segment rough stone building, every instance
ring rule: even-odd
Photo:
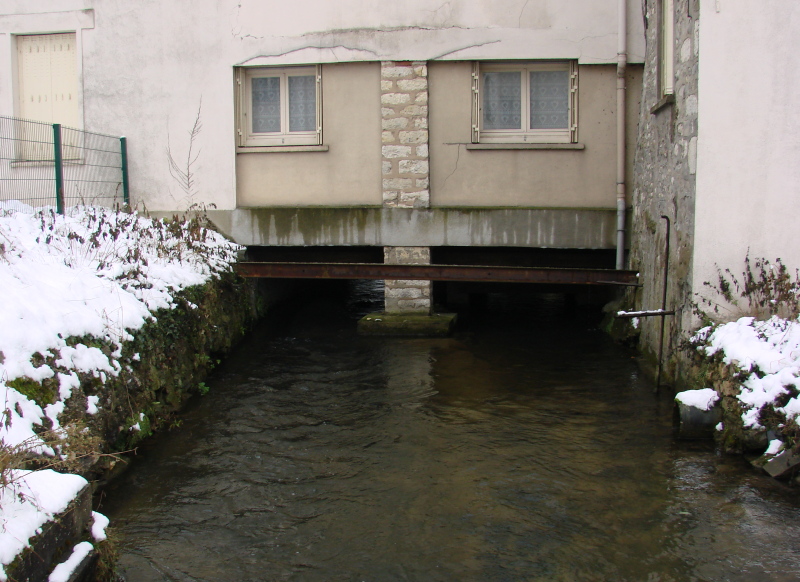
[[[30,117],[128,137],[132,200],[154,211],[172,212],[194,204],[216,207],[211,216],[220,229],[266,259],[337,260],[344,256],[364,262],[475,262],[493,260],[513,264],[522,257],[532,266],[615,267],[615,255],[624,257],[625,185],[631,183],[644,49],[643,19],[639,0],[462,0],[458,2],[331,0],[184,0],[127,2],[123,0],[0,0],[0,114]],[[387,283],[386,304],[389,310],[430,311],[430,284]],[[184,167],[193,184],[185,189],[170,171],[170,157]]]
[[[691,306],[717,279],[717,267],[741,274],[745,257],[780,258],[793,269],[800,266],[800,239],[793,235],[800,198],[800,119],[794,105],[800,82],[796,41],[800,32],[800,4],[748,0],[647,0],[645,7],[646,53],[634,179],[631,268],[639,270],[644,287],[634,295],[635,306],[640,309],[661,308],[665,254],[666,215],[671,223],[667,308],[677,312],[666,320],[665,348],[667,376],[681,381],[679,342],[698,326]],[[660,334],[659,317],[641,320],[641,347],[652,356],[657,353]],[[743,314],[723,309],[723,317],[735,318]]]

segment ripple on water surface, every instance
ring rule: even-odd
[[[185,415],[183,423],[148,447],[142,461],[108,492],[107,509],[123,537],[122,561],[128,580],[468,580],[789,581],[800,577],[800,510],[794,494],[754,473],[738,460],[719,457],[704,447],[678,447],[672,442],[670,398],[653,396],[652,386],[640,377],[631,353],[613,344],[599,332],[561,320],[557,297],[530,304],[498,304],[450,339],[368,339],[355,337],[348,317],[326,322],[299,313],[284,335],[259,329],[208,383],[212,390]],[[542,301],[556,306],[541,312]]]

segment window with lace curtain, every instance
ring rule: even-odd
[[[236,75],[239,103],[238,126],[237,131],[240,146],[272,146],[317,145],[321,143],[321,73],[318,66],[277,68],[267,67],[237,68]]]
[[[572,62],[482,63],[474,64],[473,75],[473,143],[571,143],[577,141],[577,64]]]

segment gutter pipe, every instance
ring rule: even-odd
[[[616,120],[617,138],[616,181],[617,203],[617,232],[616,255],[616,269],[620,270],[624,268],[625,252],[626,190],[625,178],[626,138],[626,80],[627,58],[627,0],[618,0],[618,42],[617,65],[617,116]]]

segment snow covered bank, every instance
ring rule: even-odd
[[[257,315],[252,287],[231,273],[239,247],[203,225],[200,219],[165,221],[99,208],[76,208],[64,217],[50,211],[8,210],[0,206],[0,398],[3,402],[0,438],[4,451],[14,452],[18,463],[28,453],[38,454],[85,474],[102,469],[108,458],[98,455],[127,448],[167,420],[198,385],[215,361],[215,354],[227,351],[243,334]],[[27,523],[29,529],[50,513],[31,503],[33,519],[15,513],[14,525]],[[0,497],[0,510],[16,512],[14,493]],[[14,537],[26,544],[25,533],[14,531]],[[5,477],[16,468],[10,465],[3,468]]]
[[[722,423],[718,426],[720,440],[727,450],[763,450],[770,439],[770,453],[774,455],[780,450],[795,448],[800,444],[800,430],[797,425],[800,413],[800,322],[774,316],[761,321],[751,317],[744,317],[732,322],[706,327],[698,331],[691,341],[705,361],[703,365],[709,380],[722,398],[725,415]]]
[[[215,275],[229,271],[239,248],[216,233],[191,222],[165,223],[134,214],[117,213],[103,208],[77,208],[67,217],[50,212],[0,212],[0,381],[0,399],[7,403],[7,427],[0,429],[0,437],[9,446],[36,439],[34,428],[47,420],[57,429],[65,402],[80,383],[78,373],[90,374],[102,382],[122,370],[122,343],[134,339],[131,334],[155,318],[156,311],[176,308],[176,294],[187,287],[203,284]],[[26,382],[13,383],[20,378],[42,383],[49,380],[56,394],[55,402],[38,402],[22,389]],[[70,338],[91,338],[107,345],[106,351],[88,341],[70,341]]]

